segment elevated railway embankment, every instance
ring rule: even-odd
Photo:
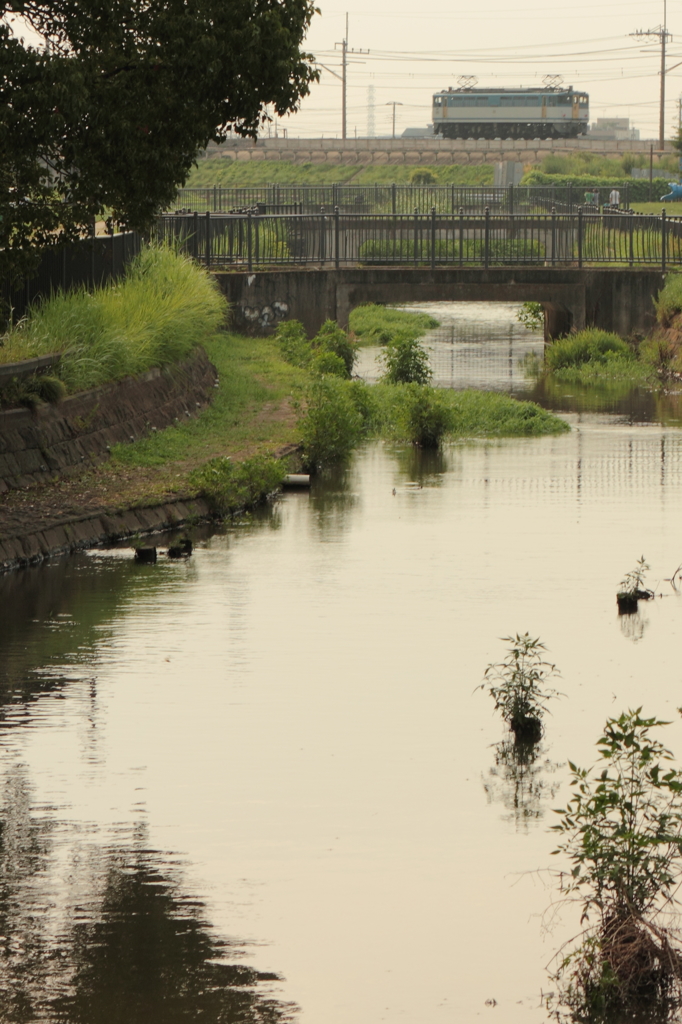
[[[587,153],[618,160],[626,154],[648,156],[652,146],[656,152],[659,145],[648,140],[603,140],[582,136],[574,139],[443,139],[432,137],[388,139],[371,138],[342,140],[333,138],[261,138],[255,143],[250,140],[230,140],[218,146],[208,147],[206,159],[219,158],[242,161],[278,161],[300,165],[305,163],[367,166],[393,164],[398,165],[477,164],[507,161],[536,164],[549,154]],[[666,143],[665,153],[675,153],[671,143]]]

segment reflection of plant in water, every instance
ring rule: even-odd
[[[532,743],[518,743],[507,740],[495,745],[495,766],[489,770],[489,775],[484,781],[484,787],[489,801],[500,801],[510,813],[509,818],[514,821],[517,829],[526,829],[530,823],[541,818],[544,812],[543,802],[555,796],[559,784],[550,784],[544,776],[555,772],[561,766],[543,757],[544,748]]]
[[[557,1016],[565,1006],[570,1019],[605,1024],[619,1024],[624,1020],[667,1021],[682,1003],[682,955],[677,936],[668,926],[671,904],[675,902],[682,873],[682,772],[672,765],[672,753],[650,735],[652,729],[669,724],[653,718],[643,719],[640,707],[608,720],[597,744],[599,757],[594,769],[585,770],[571,764],[573,793],[566,807],[558,812],[562,820],[554,828],[562,840],[555,853],[566,855],[571,866],[568,876],[562,875],[562,891],[580,902],[582,909],[581,923],[589,923],[577,946],[561,957],[555,977],[560,991]]]
[[[449,469],[449,460],[442,448],[432,449],[426,449],[411,445],[394,449],[400,474],[406,481],[424,486],[437,487],[442,485],[444,476]]]
[[[618,616],[619,623],[622,634],[628,639],[636,643],[642,639],[649,624],[649,619],[638,610],[636,613],[624,614]]]

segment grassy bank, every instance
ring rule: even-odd
[[[161,247],[147,247],[130,265],[123,279],[92,292],[82,289],[61,293],[31,309],[28,315],[4,335],[0,349],[0,363],[13,362],[59,352],[62,358],[52,374],[62,383],[65,392],[74,393],[187,358],[195,347],[215,339],[227,316],[227,303],[212,278],[188,258]],[[38,377],[36,384],[42,387],[45,383]]]
[[[264,185],[272,183],[321,185],[325,184],[346,183],[355,185],[390,184],[408,184],[416,171],[429,172],[436,184],[492,185],[494,178],[494,169],[492,165],[432,165],[416,168],[412,165],[376,165],[368,166],[315,164],[311,163],[295,164],[283,161],[240,161],[219,157],[213,157],[201,160],[191,173],[186,183],[186,187],[210,187],[214,185],[240,187]]]
[[[439,326],[439,321],[427,314],[396,309],[381,305],[368,303],[357,307],[350,313],[349,324],[350,330],[355,336],[359,344],[366,345],[386,344],[398,334],[419,337],[429,330]]]

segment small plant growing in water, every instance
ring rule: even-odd
[[[540,302],[527,301],[517,310],[516,317],[517,321],[529,330],[534,331],[541,330],[544,326],[544,308]]]
[[[650,567],[642,555],[634,569],[625,574],[619,585],[617,593],[617,603],[621,613],[631,613],[637,611],[637,603],[639,599],[648,600],[654,597],[653,591],[644,587],[644,578]]]
[[[543,658],[546,648],[545,644],[527,633],[501,638],[510,645],[507,656],[502,662],[488,665],[480,688],[489,691],[495,702],[495,710],[499,710],[512,731],[517,743],[536,743],[542,735],[542,720],[550,700],[561,694],[547,685],[548,680],[559,675],[556,666]]]
[[[392,339],[388,343],[381,357],[386,368],[385,373],[382,378],[383,382],[391,384],[406,384],[410,383],[422,385],[428,384],[432,377],[428,354],[419,340],[410,333],[405,331],[397,331]]]
[[[570,874],[562,874],[562,892],[578,897],[582,905],[581,923],[595,921],[582,933],[577,947],[562,957],[554,978],[560,988],[555,1016],[563,1020],[562,1007],[567,1008],[569,1020],[613,1024],[628,1020],[664,1022],[682,1003],[682,953],[663,915],[670,912],[682,874],[682,772],[672,765],[672,754],[650,732],[669,723],[641,716],[641,707],[609,719],[597,744],[599,758],[594,768],[586,771],[569,762],[573,795],[565,808],[557,811],[561,822],[553,828],[564,840],[553,853],[566,855],[571,863]]]

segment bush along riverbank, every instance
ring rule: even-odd
[[[417,336],[428,328],[423,320],[411,324],[393,319],[394,310],[388,310],[383,328],[381,324],[381,307],[364,307],[363,315],[375,338],[383,329],[388,340],[382,356],[385,370],[381,383],[370,386],[359,380],[350,379],[355,353],[352,341],[348,340],[352,357],[334,367],[325,363],[332,351],[342,351],[344,332],[329,321],[313,339],[308,339],[301,324],[293,320],[280,325],[276,333],[283,357],[309,373],[298,402],[300,413],[299,436],[305,467],[314,470],[347,457],[354,448],[368,438],[379,436],[412,443],[427,448],[437,447],[444,438],[534,436],[560,433],[570,429],[564,421],[531,402],[522,402],[497,393],[470,391],[459,392],[431,388],[428,357]]]
[[[132,443],[113,446],[109,460],[76,476],[26,491],[14,491],[0,498],[0,543],[25,539],[2,560],[5,566],[24,564],[52,553],[105,542],[108,523],[117,523],[111,537],[144,531],[145,520],[151,531],[174,522],[179,526],[190,518],[228,515],[257,504],[280,486],[283,474],[305,465],[317,469],[346,458],[356,446],[373,437],[386,437],[431,448],[444,438],[529,436],[567,431],[567,424],[536,405],[485,392],[453,392],[429,387],[430,373],[415,381],[414,365],[428,369],[418,337],[430,324],[422,319],[412,323],[409,312],[396,319],[394,310],[386,310],[386,343],[383,354],[388,376],[392,364],[399,383],[382,382],[371,387],[352,377],[358,345],[353,336],[330,321],[310,340],[299,323],[283,323],[275,336],[254,339],[203,326],[202,344],[219,375],[212,403],[194,418],[187,418]],[[62,537],[64,523],[84,523],[72,534]],[[371,317],[381,316],[382,307],[376,307]]]
[[[529,373],[538,376],[547,376],[564,383],[607,387],[622,384],[652,389],[679,390],[682,385],[682,274],[670,274],[656,300],[656,324],[649,336],[638,343],[627,341],[615,334],[594,328],[583,330],[554,341],[546,349],[544,366],[529,363]]]

